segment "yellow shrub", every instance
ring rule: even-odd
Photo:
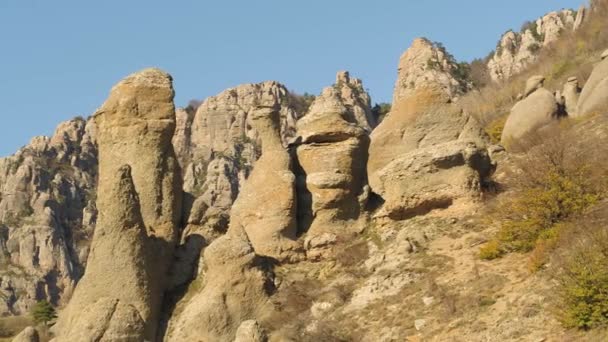
[[[496,144],[500,143],[502,134],[506,121],[508,117],[508,114],[499,117],[495,119],[487,126],[486,131],[490,138],[492,143]]]
[[[496,240],[492,240],[485,245],[480,248],[479,253],[479,257],[484,260],[492,260],[498,258],[502,256],[503,252],[500,247],[500,243]]]

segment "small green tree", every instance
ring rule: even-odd
[[[36,303],[32,310],[32,314],[33,318],[36,323],[42,323],[46,325],[51,321],[57,317],[56,312],[53,306],[46,300],[43,300]]]

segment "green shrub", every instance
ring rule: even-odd
[[[57,317],[56,312],[53,306],[46,300],[42,300],[37,303],[33,308],[31,313],[33,318],[36,323],[42,323],[46,325]]]

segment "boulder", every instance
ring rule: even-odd
[[[38,332],[35,328],[31,327],[27,327],[20,333],[15,337],[12,340],[12,342],[39,342],[39,336]]]
[[[257,321],[253,320],[249,320],[242,323],[238,328],[234,342],[267,342],[267,337],[265,333],[261,328]]]
[[[602,54],[602,58],[599,64],[595,66],[589,78],[585,84],[580,95],[578,103],[576,116],[583,116],[606,110],[608,106],[608,49]]]
[[[460,199],[474,199],[479,196],[483,181],[489,179],[494,169],[492,162],[486,149],[472,142],[460,141],[452,141],[417,149],[399,156],[393,161],[377,172],[378,187],[372,189],[382,195],[384,204],[377,216],[386,216],[393,220],[404,220],[416,216],[425,214],[434,209],[440,209],[447,208]]]
[[[527,80],[525,90],[523,95],[524,99],[537,90],[543,87],[545,79],[545,77],[540,75],[536,75],[531,77]]]
[[[515,104],[508,117],[503,130],[501,138],[501,144],[507,145],[529,133],[533,132],[541,128],[554,122],[559,118],[558,113],[558,106],[554,94],[542,87],[542,82],[538,83],[539,77],[533,77],[528,82],[526,88],[532,92]]]

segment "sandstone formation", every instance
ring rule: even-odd
[[[12,342],[39,342],[39,336],[38,332],[35,328],[31,327],[27,327],[12,340]]]
[[[268,340],[264,332],[259,325],[257,321],[253,320],[249,320],[242,323],[238,328],[234,342],[264,342]]]
[[[345,224],[360,217],[368,196],[366,168],[369,140],[366,121],[362,122],[353,114],[352,97],[336,89],[340,84],[340,73],[338,73],[338,84],[324,89],[322,93],[313,103],[309,111],[297,124],[298,139],[293,145],[297,159],[298,196],[300,232],[307,232],[305,245],[309,259],[318,257],[318,249],[327,247],[326,242],[335,240],[337,236],[347,233]],[[361,88],[359,94],[364,96],[355,102],[367,102],[368,96]]]
[[[411,46],[400,58],[398,70],[398,75],[394,90],[393,100],[393,104],[411,96],[421,89],[427,89],[440,92],[445,94],[448,100],[455,98],[461,95],[472,87],[471,82],[467,79],[460,66],[450,54],[439,44],[431,42],[424,38],[416,38]]]
[[[194,293],[187,302],[177,304],[179,312],[172,316],[164,341],[178,342],[185,341],[233,341],[240,326],[245,322],[266,315],[271,309],[268,298],[274,287],[266,270],[263,263],[255,253],[244,231],[237,225],[230,228],[227,234],[214,241],[210,246],[205,249],[203,258],[204,264],[203,271],[194,282]]]
[[[278,113],[276,127],[283,147],[295,134],[295,122],[300,114],[296,110],[294,98],[283,85],[272,81],[256,84],[245,84],[225,91],[204,101],[196,108],[180,109],[176,110],[177,126],[173,141],[174,146],[183,170],[185,195],[183,219],[186,225],[177,254],[176,266],[172,268],[172,286],[177,287],[185,284],[196,275],[200,250],[227,231],[232,206],[262,153],[262,137],[253,122],[253,113],[261,108],[271,108]]]
[[[99,166],[98,198],[97,203],[100,213],[85,274],[79,283],[72,299],[60,316],[56,327],[57,341],[113,341],[118,339],[126,341],[154,340],[156,336],[167,272],[177,238],[181,198],[181,177],[171,142],[175,127],[174,95],[171,76],[157,69],[146,69],[124,79],[113,88],[107,101],[95,114],[94,119],[98,130]]]
[[[544,77],[540,76],[534,76],[527,81],[526,88],[526,96],[512,108],[504,127],[501,138],[501,144],[509,144],[529,133],[533,132],[553,122],[559,118],[558,113],[558,106],[554,94],[542,87]]]
[[[584,15],[584,11],[575,12],[571,10],[561,10],[563,11],[549,13],[533,22],[529,23],[522,28],[521,32],[508,31],[501,38],[494,53],[487,64],[490,75],[493,81],[497,82],[507,80],[512,76],[521,72],[529,65],[536,60],[539,53],[544,47],[556,41],[560,36],[564,32],[572,31],[579,28],[583,21]]]
[[[435,208],[447,208],[459,199],[473,199],[478,195],[482,185],[492,173],[494,168],[486,150],[486,138],[480,126],[474,119],[453,106],[423,106],[418,110],[416,105],[402,104],[400,108],[390,114],[372,134],[369,158],[367,168],[372,191],[382,197],[384,203],[377,216],[386,216],[395,220],[401,220],[425,213]]]
[[[572,117],[576,117],[577,110],[577,106],[579,98],[581,91],[577,77],[570,77],[564,85],[563,89],[561,93],[564,99],[565,103],[565,109],[568,115]]]
[[[405,219],[438,208],[446,208],[459,199],[473,199],[478,196],[482,185],[492,173],[494,168],[486,149],[487,137],[478,123],[454,104],[446,104],[447,100],[467,88],[460,82],[461,87],[451,88],[446,86],[446,71],[439,74],[430,74],[423,84],[415,89],[405,89],[403,79],[404,71],[413,68],[423,70],[420,65],[421,61],[416,59],[412,60],[413,51],[430,51],[429,42],[424,40],[416,40],[413,46],[403,55],[393,102],[392,110],[372,134],[367,171],[372,191],[380,196],[383,202],[382,208],[376,213],[376,217],[387,217],[397,220]],[[450,70],[444,66],[442,70]]]
[[[281,261],[297,258],[294,254],[299,249],[296,242],[297,232],[296,212],[297,208],[295,181],[295,177],[292,171],[291,158],[286,148],[282,145],[278,126],[280,113],[278,107],[270,108],[261,107],[253,111],[250,115],[251,125],[255,127],[261,139],[261,156],[233,206],[230,225],[232,229],[244,230],[248,236],[256,253],[262,256],[272,257]]]
[[[598,110],[605,109],[608,105],[608,79],[608,50],[605,50],[601,56],[601,60],[599,64],[595,66],[592,73],[583,88],[578,101],[577,111],[576,116],[582,116],[592,114]]]
[[[74,286],[84,271],[88,252],[89,239],[93,232],[97,213],[95,205],[95,189],[97,174],[97,152],[95,144],[95,128],[92,122],[79,118],[60,124],[52,137],[37,137],[11,157],[0,158],[0,261],[3,267],[0,273],[0,315],[17,315],[27,313],[35,302],[44,299],[56,305],[64,303],[69,299]]]

